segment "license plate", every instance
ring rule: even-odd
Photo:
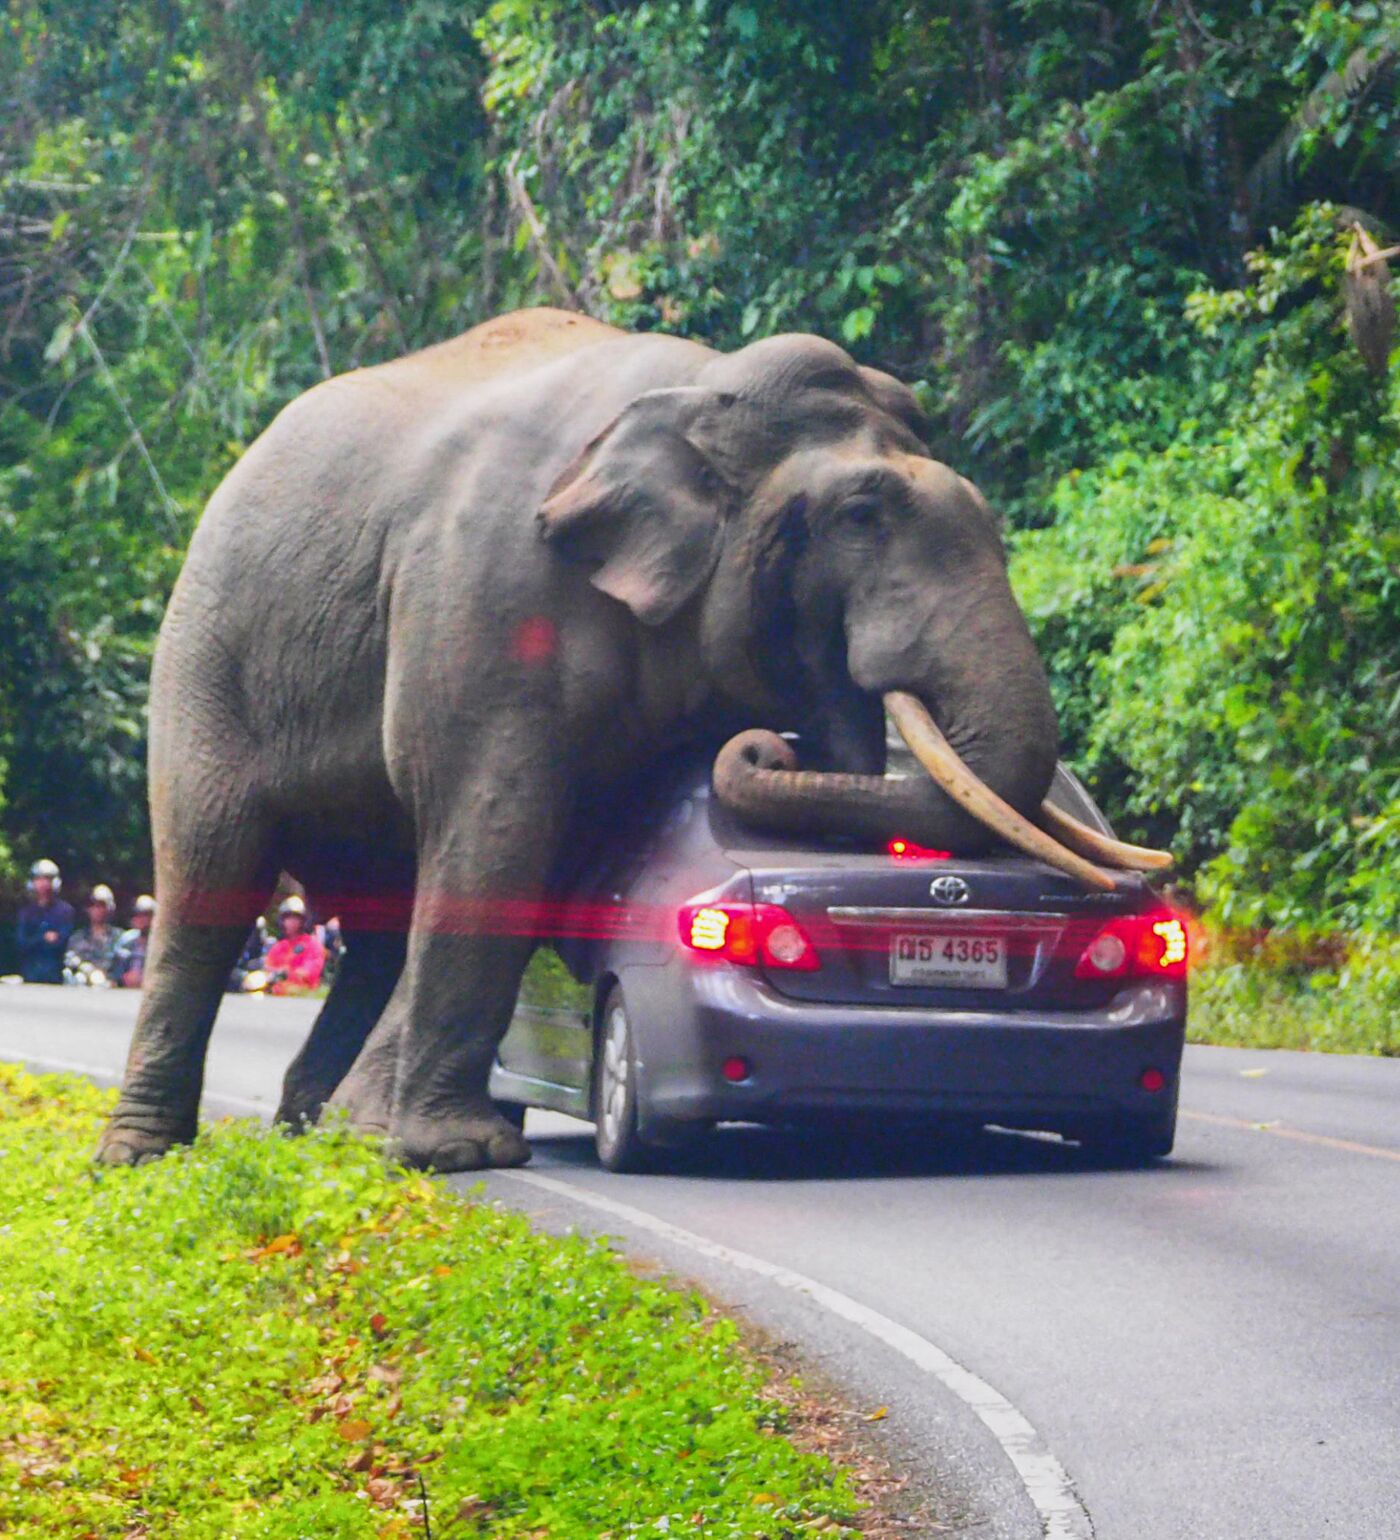
[[[917,934],[896,934],[890,940],[890,981],[897,986],[953,987],[1003,990],[1008,982],[1005,938],[951,933],[922,932]]]

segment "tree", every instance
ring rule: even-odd
[[[478,0],[478,4],[211,0],[16,0],[0,24],[0,754],[0,830],[20,859],[44,852],[111,877],[145,872],[142,776],[144,682],[160,612],[199,508],[228,466],[284,403],[323,376],[441,338],[505,307],[545,301],[730,347],[783,328],[820,331],[915,384],[933,418],[936,448],[994,494],[1018,545],[1016,570],[1055,670],[1069,751],[1129,828],[1171,838],[1225,913],[1389,924],[1396,904],[1381,876],[1394,836],[1393,554],[1384,513],[1396,495],[1394,390],[1363,367],[1340,325],[1346,231],[1358,220],[1379,245],[1396,195],[1397,34],[1393,8],[1364,1],[986,0],[835,7],[806,0]],[[1147,684],[1174,704],[1172,722],[1139,708]]]

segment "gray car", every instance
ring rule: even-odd
[[[1016,854],[959,859],[894,840],[885,848],[759,833],[737,821],[710,793],[708,765],[682,762],[600,832],[603,854],[585,860],[549,920],[556,955],[538,953],[492,1073],[491,1093],[507,1110],[547,1107],[594,1120],[599,1158],[612,1171],[642,1169],[722,1122],[867,1127],[926,1139],[954,1127],[998,1126],[1058,1133],[1127,1163],[1161,1158],[1172,1150],[1187,1002],[1185,925],[1144,879],[1125,874],[1114,893],[1089,892],[1045,865]],[[1081,783],[1061,765],[1050,800],[1099,831],[1113,832]]]

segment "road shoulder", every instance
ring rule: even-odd
[[[776,1344],[801,1373],[850,1408],[864,1431],[860,1448],[887,1464],[905,1483],[894,1517],[920,1516],[921,1528],[904,1533],[948,1534],[975,1540],[1038,1540],[1048,1532],[1073,1537],[1093,1535],[1090,1527],[1047,1529],[1007,1456],[969,1406],[899,1352],[801,1290],[782,1287],[761,1274],[744,1271],[621,1215],[591,1207],[586,1192],[569,1195],[556,1180],[544,1188],[516,1173],[496,1172],[483,1178],[454,1178],[465,1192],[479,1187],[492,1200],[527,1215],[537,1226],[552,1232],[608,1237],[632,1259],[697,1286],[761,1340]],[[862,1420],[883,1409],[884,1415],[868,1423]]]

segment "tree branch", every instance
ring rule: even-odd
[[[170,525],[173,533],[179,534],[179,506],[167,491],[150,451],[85,318],[77,323],[75,334],[81,336],[91,353],[101,378],[113,397],[138,447]]]
[[[508,191],[524,222],[536,251],[542,268],[550,279],[562,304],[567,308],[578,311],[583,307],[549,248],[547,232],[538,211],[518,171],[521,150],[517,150],[507,162],[504,175]]]

